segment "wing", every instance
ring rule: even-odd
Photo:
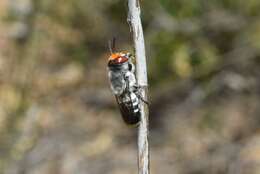
[[[126,83],[122,73],[119,71],[109,71],[109,73],[110,85],[111,88],[113,93],[116,95],[121,95],[125,89],[126,87]]]

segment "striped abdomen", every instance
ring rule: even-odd
[[[140,119],[139,98],[135,95],[135,93],[131,92],[133,93],[126,94],[124,94],[129,96],[124,96],[116,97],[122,117],[126,124],[131,125],[137,125],[139,123]],[[123,102],[122,101],[121,99],[125,99],[123,98],[128,98],[128,100]]]

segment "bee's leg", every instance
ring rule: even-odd
[[[140,94],[136,94],[139,99],[144,103],[148,105],[150,105],[150,103],[143,98]]]
[[[141,87],[136,85],[135,88],[136,88],[135,93],[140,100],[144,103],[148,105],[150,105],[150,103],[143,98],[141,94],[141,90],[140,92]]]

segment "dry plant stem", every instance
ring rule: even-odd
[[[147,77],[146,59],[145,52],[145,48],[143,32],[140,16],[140,5],[139,0],[128,0],[128,9],[129,7],[128,21],[130,25],[130,28],[132,32],[135,50],[136,62],[136,70],[137,82],[140,87],[140,91],[143,98],[147,101],[148,86]],[[140,105],[141,113],[141,121],[138,130],[138,173],[141,174],[148,174],[150,173],[149,164],[149,150],[148,137],[149,133],[148,126],[148,105],[143,102],[142,101]]]

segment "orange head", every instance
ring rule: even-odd
[[[125,53],[121,52],[116,52],[118,53],[112,53],[108,60],[108,64],[111,65],[119,65],[124,63],[128,61],[129,59],[129,55]]]

